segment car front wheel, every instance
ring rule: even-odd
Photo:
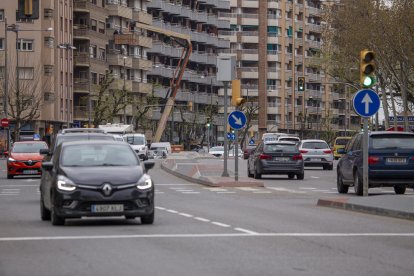
[[[301,174],[297,174],[297,179],[299,180],[303,180],[304,178],[304,173],[299,173]]]
[[[46,208],[44,204],[43,198],[41,195],[40,202],[40,208],[41,218],[43,221],[47,221],[51,219],[51,212]]]
[[[141,223],[144,224],[153,224],[154,220],[154,213],[153,211],[150,215],[142,216],[141,217]]]
[[[363,194],[363,182],[360,178],[357,171],[355,171],[354,174],[354,190],[357,195],[362,196]]]

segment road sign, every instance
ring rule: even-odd
[[[380,99],[378,95],[373,90],[369,89],[363,89],[365,90],[360,90],[354,95],[353,102],[354,109],[356,113],[362,117],[370,117],[377,113],[379,109],[380,105]]]
[[[8,127],[9,125],[9,119],[7,118],[2,118],[1,121],[1,126],[4,127]]]
[[[241,128],[245,127],[247,119],[244,113],[241,111],[236,110],[236,111],[231,112],[228,117],[228,123],[230,126],[232,128],[236,130],[243,129]]]
[[[397,122],[404,122],[404,116],[397,116]],[[414,122],[414,116],[407,116],[407,121],[410,122]],[[389,121],[392,122],[393,122],[395,118],[393,117],[395,116],[389,116]]]
[[[255,144],[255,140],[254,139],[250,139],[249,144],[250,145],[254,145]]]
[[[81,122],[76,120],[74,120],[73,123],[73,127],[76,128],[80,128],[81,126]]]
[[[230,140],[234,141],[235,139],[235,133],[228,132],[227,135],[227,139]]]

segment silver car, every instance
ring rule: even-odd
[[[311,139],[308,140],[302,140],[299,146],[300,151],[303,157],[304,165],[310,167],[323,167],[324,170],[333,170],[333,153],[326,141],[323,140]]]

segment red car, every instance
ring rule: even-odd
[[[15,176],[22,175],[41,175],[41,164],[44,156],[39,153],[40,149],[48,149],[47,143],[40,141],[26,141],[22,142],[15,142],[10,152],[6,152],[8,157],[7,162],[7,178],[10,179]]]

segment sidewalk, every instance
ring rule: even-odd
[[[217,158],[207,154],[200,154],[196,152],[182,152],[169,155],[167,159],[162,161],[161,168],[170,173],[178,177],[192,182],[214,187],[264,187],[264,182],[245,177],[239,177],[239,181],[234,181],[234,168],[228,165],[228,170],[230,177],[222,177],[223,167],[222,159]],[[318,200],[317,206],[324,207],[329,207],[378,215],[405,219],[414,220],[414,195],[371,195],[367,197],[361,197],[350,194],[349,196],[345,195],[341,197],[329,198],[322,198]],[[239,175],[246,175],[245,171],[239,172]]]
[[[263,181],[259,181],[251,178],[245,177],[246,173],[238,171],[239,178],[236,182],[234,176],[235,174],[233,168],[228,167],[228,172],[230,177],[222,177],[223,169],[222,159],[217,158],[208,154],[200,154],[196,152],[182,152],[169,155],[168,158],[161,163],[161,168],[170,173],[180,178],[203,185],[215,187],[264,187]],[[243,174],[243,178],[239,176]]]

